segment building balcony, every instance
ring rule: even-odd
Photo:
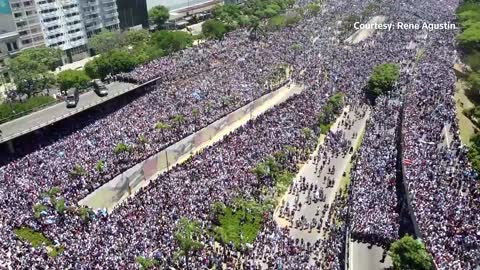
[[[100,12],[96,9],[92,10],[89,10],[85,11],[84,9],[83,14],[85,16],[86,16],[94,14],[98,14]]]
[[[90,7],[97,7],[99,5],[98,2],[99,1],[90,1],[88,2],[82,2],[81,7],[85,8]]]
[[[103,17],[107,19],[110,18],[117,18],[118,16],[118,12],[114,11],[116,12],[109,13],[105,13],[104,12]]]
[[[100,22],[99,24],[89,25],[90,26],[85,25],[86,32],[87,31],[92,31],[97,29],[101,29],[102,28],[102,24]]]
[[[65,16],[64,18],[65,22],[69,23],[71,22],[80,21],[80,24],[82,20],[83,20],[80,15],[75,15],[73,16],[67,17]]]
[[[118,18],[113,18],[115,19],[105,20],[104,22],[104,26],[107,27],[119,24],[120,22]]]
[[[117,10],[117,6],[115,5],[111,5],[113,6],[109,6],[103,7],[103,11],[106,12],[114,10],[116,11]]]

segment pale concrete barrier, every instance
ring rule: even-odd
[[[226,135],[243,125],[250,119],[262,114],[269,109],[285,101],[292,96],[301,92],[304,88],[293,84],[287,83],[287,84],[272,92],[261,97],[218,120],[206,127],[171,145],[160,152],[139,163],[102,186],[81,200],[78,204],[88,206],[94,209],[101,209],[106,208],[109,213],[118,205],[136,193],[141,188],[146,186],[159,175],[166,172],[174,165],[180,164],[199,151],[219,141]]]

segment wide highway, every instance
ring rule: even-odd
[[[61,102],[57,104],[33,113],[2,124],[0,126],[1,134],[0,143],[13,139],[17,137],[48,125],[99,104],[125,93],[137,87],[137,85],[128,83],[118,82],[114,82],[106,86],[108,87],[109,93],[106,97],[99,97],[93,90],[81,95],[77,107],[68,109],[65,102]]]

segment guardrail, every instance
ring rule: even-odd
[[[56,104],[62,102],[61,100],[56,100],[39,106],[32,109],[20,112],[8,117],[0,119],[0,124],[3,124],[14,120],[19,118],[30,114],[34,112],[39,111]]]
[[[84,106],[80,108],[76,108],[62,115],[48,121],[39,124],[22,131],[15,133],[11,135],[5,136],[0,137],[0,143],[2,143],[23,135],[27,134],[33,131],[49,125],[59,121],[66,118],[70,117],[70,116],[85,110],[96,106],[107,101],[131,91],[143,87],[148,86],[158,80],[158,78],[154,79],[139,85],[134,85],[118,92],[112,95],[111,94],[97,101]],[[40,111],[42,110],[37,110]]]

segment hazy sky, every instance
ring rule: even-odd
[[[197,4],[200,3],[209,1],[207,0],[147,0],[147,8],[149,9],[157,5],[163,5],[167,7],[171,10],[180,8],[185,7],[189,5]]]

